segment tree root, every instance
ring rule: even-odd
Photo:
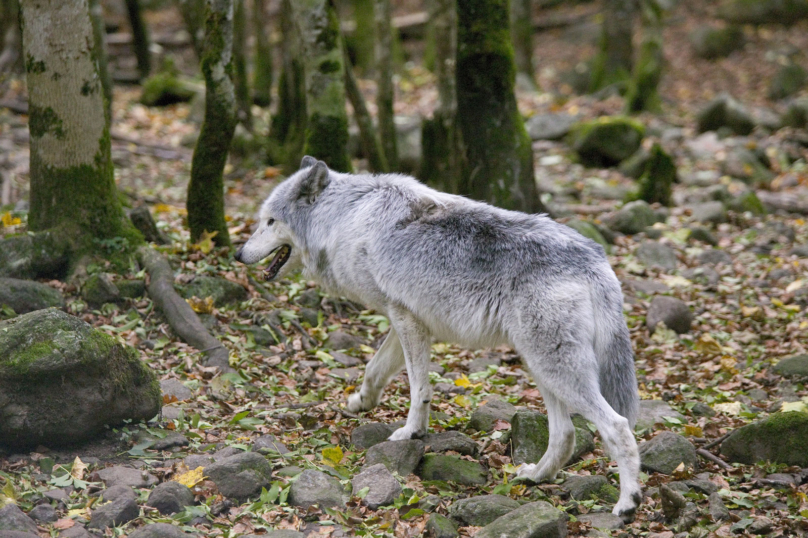
[[[165,316],[173,330],[178,334],[183,341],[205,353],[207,357],[204,365],[217,367],[223,372],[230,372],[234,371],[229,364],[229,352],[220,341],[212,336],[204,327],[196,314],[186,301],[180,297],[174,288],[174,273],[166,259],[152,248],[143,246],[137,250],[137,257],[141,265],[146,268],[150,276],[150,281],[148,285],[148,292],[154,303]]]

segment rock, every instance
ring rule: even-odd
[[[316,289],[307,289],[299,294],[296,298],[296,303],[302,307],[315,309],[319,308],[321,303],[321,297],[319,293]]]
[[[621,518],[609,512],[595,512],[576,516],[578,520],[588,524],[592,527],[597,529],[612,530],[618,530],[624,528],[625,525]]]
[[[647,471],[665,474],[672,474],[680,464],[684,463],[685,468],[697,466],[697,458],[695,448],[688,440],[680,435],[667,431],[663,431],[649,441],[640,444],[639,449],[642,468]]]
[[[364,487],[370,488],[362,501],[372,510],[376,510],[381,506],[389,505],[402,493],[402,489],[399,483],[386,467],[382,464],[377,464],[366,468],[352,479],[352,488],[353,495],[357,495]]]
[[[388,424],[378,423],[369,423],[356,427],[351,434],[351,442],[357,449],[364,450],[378,444],[386,441],[393,432],[394,428]]]
[[[283,467],[277,470],[276,475],[280,477],[284,477],[291,478],[296,476],[302,473],[303,469],[297,466],[291,465],[292,466]]]
[[[480,463],[461,459],[455,456],[435,454],[426,454],[423,459],[418,469],[417,474],[424,480],[435,480],[450,481],[465,485],[484,485],[487,481],[487,471]]]
[[[177,482],[169,481],[159,485],[150,492],[146,505],[155,508],[163,515],[170,515],[182,511],[185,507],[194,505],[194,493],[186,486]]]
[[[118,287],[120,297],[124,299],[136,299],[144,297],[146,294],[146,288],[145,281],[140,279],[130,279],[128,280],[119,280],[116,284],[117,289]]]
[[[387,441],[376,444],[366,451],[364,469],[380,463],[385,465],[390,472],[398,473],[400,476],[405,477],[414,472],[424,454],[425,449],[424,444],[421,440],[413,439],[408,440],[392,441]]]
[[[685,507],[687,502],[682,494],[674,490],[664,483],[660,487],[660,495],[663,514],[668,521],[672,521],[678,519]]]
[[[478,407],[473,411],[469,422],[469,426],[472,430],[484,432],[492,431],[497,420],[502,420],[507,422],[511,421],[516,412],[516,408],[509,403],[498,399],[489,399],[485,404]]]
[[[590,476],[573,476],[569,478],[562,483],[562,488],[566,490],[574,500],[586,500],[593,499],[600,500],[611,503],[617,502],[619,495],[618,489],[609,484],[605,477],[598,475]]]
[[[479,447],[475,441],[463,433],[456,431],[445,431],[447,432],[435,433],[426,435],[423,440],[425,444],[429,447],[430,452],[442,452],[453,451],[462,455],[466,455],[477,458],[479,451]]]
[[[90,496],[99,496],[102,502],[109,502],[124,498],[136,499],[138,497],[130,486],[119,484],[107,488]]]
[[[247,290],[239,284],[230,281],[220,277],[200,276],[196,276],[194,280],[182,288],[181,295],[185,298],[197,297],[203,299],[210,297],[213,299],[215,306],[219,307],[244,301],[248,298]]]
[[[704,478],[696,478],[683,481],[688,487],[698,491],[707,495],[712,493],[718,491],[719,487],[715,484]]]
[[[718,16],[727,21],[736,24],[765,24],[770,23],[791,25],[800,20],[808,17],[808,1],[804,0],[785,1],[779,0],[757,0],[752,2],[744,0],[724,0],[719,7]]]
[[[745,44],[745,37],[741,26],[731,25],[719,28],[708,25],[701,25],[694,30],[689,36],[691,44],[696,55],[701,58],[708,59],[715,59],[727,56],[736,50],[742,49]]]
[[[652,301],[647,313],[646,320],[646,325],[651,334],[655,331],[659,322],[664,322],[666,327],[680,334],[688,333],[691,327],[693,316],[687,304],[680,300],[672,297],[662,296],[657,296]]]
[[[175,398],[179,401],[190,400],[193,396],[193,392],[180,381],[172,378],[173,379],[165,379],[160,381],[160,387],[163,395]]]
[[[129,538],[189,538],[191,535],[184,532],[178,527],[164,523],[153,523],[144,526],[137,530],[129,534]]]
[[[672,418],[684,421],[686,418],[670,406],[666,401],[660,400],[640,400],[639,414],[635,428],[637,430],[648,430],[653,429],[655,423],[665,423],[665,417]]]
[[[187,447],[190,443],[187,437],[177,432],[172,432],[161,439],[159,438],[154,440],[151,446],[151,449],[161,451],[169,450],[176,447]]]
[[[658,267],[663,269],[668,272],[674,271],[678,263],[675,250],[663,244],[653,241],[648,240],[643,242],[636,251],[637,258],[645,265],[649,267]]]
[[[26,515],[16,504],[10,503],[0,509],[0,531],[11,531],[28,532],[37,535],[37,526],[33,519]]]
[[[789,62],[781,67],[769,83],[768,94],[769,99],[776,100],[785,98],[797,93],[805,86],[806,80],[808,80],[808,74],[804,68],[798,64]]]
[[[470,497],[456,501],[449,507],[449,514],[452,519],[459,522],[460,526],[485,526],[502,516],[520,507],[518,502],[502,495],[482,495]]]
[[[259,437],[253,444],[253,451],[264,453],[273,452],[281,454],[286,454],[290,452],[288,448],[282,443],[276,439],[274,435],[269,434]]]
[[[120,292],[108,274],[102,273],[90,276],[84,284],[81,291],[82,297],[91,307],[98,308],[107,303],[117,303],[120,299]]]
[[[64,299],[59,291],[44,284],[32,281],[9,278],[0,278],[0,307],[7,306],[14,310],[15,314],[23,314],[51,307],[63,308],[65,304]]]
[[[328,374],[337,379],[341,380],[349,384],[351,384],[358,379],[360,375],[360,371],[355,368],[332,368]]]
[[[716,237],[706,228],[699,226],[692,226],[689,228],[690,232],[688,239],[691,240],[701,241],[702,242],[714,246],[718,246],[718,241]]]
[[[731,516],[729,511],[725,505],[719,493],[715,492],[709,495],[709,511],[710,515],[715,522],[726,520],[730,520]]]
[[[170,243],[159,230],[149,210],[146,206],[138,206],[127,213],[134,226],[144,235],[145,241],[162,245]]]
[[[197,93],[196,89],[196,85],[190,83],[179,76],[179,72],[174,69],[170,69],[153,75],[143,81],[142,91],[140,99],[141,104],[148,106],[167,106],[173,104],[191,101]]]
[[[710,417],[714,416],[718,413],[708,405],[701,402],[697,402],[691,409],[691,413],[695,416],[703,416]]]
[[[790,100],[787,104],[786,110],[781,117],[782,125],[797,128],[805,128],[808,124],[808,98],[799,98]]]
[[[319,311],[311,308],[301,308],[299,314],[301,321],[307,323],[311,327],[316,327],[320,324]]]
[[[564,113],[556,114],[539,114],[532,116],[525,121],[525,127],[531,139],[535,141],[540,140],[560,140],[568,134],[576,121],[575,117]]]
[[[363,344],[362,340],[356,336],[351,335],[340,330],[329,333],[327,342],[326,343],[327,347],[332,350],[344,350],[358,348]]]
[[[36,506],[29,512],[28,516],[36,521],[47,523],[54,522],[58,520],[55,508],[49,504],[41,504]]]
[[[539,412],[520,408],[513,417],[511,439],[513,447],[512,457],[515,464],[538,462],[547,449],[549,441],[549,422],[547,416]],[[575,425],[575,447],[570,460],[578,459],[581,455],[594,450],[594,438],[587,428]]]
[[[761,461],[808,467],[808,413],[792,411],[775,413],[764,419],[757,421],[733,431],[727,439],[721,444],[721,452],[729,461],[752,464]]]
[[[567,515],[554,507],[549,503],[542,501],[538,501],[523,505],[519,508],[500,517],[475,534],[475,538],[561,538],[567,536]]]
[[[487,371],[489,366],[497,366],[497,367],[501,364],[501,360],[497,358],[491,357],[480,357],[471,361],[468,366],[468,373],[474,373]]]
[[[39,535],[33,533],[20,531],[6,530],[0,530],[0,538],[39,538]]]
[[[808,377],[808,355],[804,354],[789,357],[782,359],[773,368],[776,373],[785,376],[803,376]]]
[[[338,481],[322,472],[313,470],[304,470],[292,484],[289,494],[289,505],[307,508],[317,504],[320,508],[333,507],[341,507],[345,505],[342,488]]]
[[[691,211],[693,221],[701,223],[709,223],[718,224],[727,222],[727,211],[723,203],[719,201],[710,201],[696,204],[694,204],[688,207]]]
[[[121,525],[139,517],[140,510],[135,499],[126,497],[121,497],[117,499],[98,506],[92,511],[90,523],[87,526],[92,529],[104,529]]]
[[[82,526],[77,524],[67,529],[59,531],[58,538],[97,538],[97,535],[89,532]],[[0,536],[0,538],[14,538],[12,537],[6,537]]]
[[[569,136],[570,140],[570,145],[585,166],[598,167],[613,166],[628,158],[638,150],[645,130],[642,124],[630,118],[618,116],[604,116],[595,120],[580,122],[573,126]]]
[[[642,293],[648,296],[670,292],[670,288],[666,285],[652,280],[645,280],[627,279],[622,282],[625,287],[634,291]]]
[[[264,457],[254,452],[242,452],[242,453],[227,457],[205,468],[205,473],[216,485],[222,495],[240,502],[244,502],[251,498],[256,498],[264,488],[270,489],[272,468]]]
[[[429,538],[457,538],[459,535],[455,523],[446,517],[436,513],[432,513],[427,521],[426,530],[426,536]]]
[[[607,223],[611,229],[624,234],[630,235],[642,232],[647,228],[658,222],[658,217],[654,211],[646,201],[638,200],[626,204],[609,219]]]
[[[68,271],[68,255],[72,247],[64,237],[56,233],[46,232],[40,232],[34,235],[23,235],[4,239],[0,248],[0,277],[6,277],[30,280],[38,278],[62,278],[66,276]]]
[[[341,364],[346,367],[350,368],[358,366],[362,364],[361,360],[355,357],[336,351],[332,351],[329,353],[335,361]]]
[[[732,265],[732,259],[730,255],[724,251],[719,249],[708,249],[698,255],[697,259],[700,264],[707,265],[717,265],[721,264],[728,265]]]
[[[728,208],[738,213],[743,213],[748,212],[754,215],[765,215],[767,212],[765,207],[757,196],[752,190],[748,191],[729,202]]]
[[[116,486],[125,486],[131,488],[145,488],[155,486],[158,482],[157,478],[151,474],[143,470],[122,466],[114,466],[102,469],[97,472],[98,476],[105,484],[109,488]],[[110,497],[105,500],[111,500]]]
[[[659,143],[655,143],[651,149],[650,154],[639,181],[637,192],[631,197],[651,203],[658,203],[664,206],[672,206],[672,186],[674,182],[678,182],[677,168],[673,159],[662,147]]]
[[[647,149],[640,147],[634,154],[627,159],[621,162],[618,169],[624,176],[635,179],[639,179],[644,173],[651,158],[651,154]]]
[[[697,113],[697,132],[715,131],[723,127],[727,128],[737,135],[745,136],[751,133],[755,125],[754,121],[750,113],[743,105],[727,94],[721,94],[706,105],[702,110]]]
[[[774,527],[774,523],[769,518],[763,517],[758,517],[746,530],[750,533],[756,535],[761,535],[768,534],[772,531]]]
[[[0,438],[10,446],[31,447],[38,445],[55,446],[79,442],[88,439],[108,425],[117,425],[127,419],[137,421],[154,417],[160,409],[161,399],[159,384],[150,369],[140,361],[138,352],[75,317],[55,309],[45,309],[0,322]]]
[[[696,267],[698,268],[687,269],[681,272],[681,276],[691,281],[704,286],[713,287],[717,285],[720,279],[720,275],[715,270],[710,267]]]
[[[572,219],[564,223],[578,232],[585,237],[594,241],[599,244],[608,252],[610,248],[609,244],[597,228],[592,223],[576,219]]]
[[[763,185],[768,185],[774,176],[773,174],[761,160],[758,154],[744,147],[737,146],[732,148],[727,152],[726,157],[721,164],[721,168],[724,175],[728,175],[732,177],[754,185],[758,184]]]

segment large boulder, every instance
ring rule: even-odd
[[[366,468],[352,479],[352,491],[355,496],[365,488],[368,488],[367,494],[364,496],[363,501],[370,509],[374,510],[382,506],[390,504],[401,494],[402,489],[399,483],[391,473],[384,465],[380,463]]]
[[[0,437],[6,445],[25,447],[40,445],[55,446],[84,441],[101,431],[105,425],[117,425],[126,420],[138,421],[155,417],[162,403],[160,387],[155,376],[139,358],[138,352],[75,317],[56,309],[38,310],[0,323]]]
[[[697,114],[698,132],[715,131],[722,127],[726,127],[736,134],[743,136],[750,134],[754,128],[755,123],[749,111],[743,105],[727,94],[721,94],[710,102]]]
[[[615,166],[635,153],[638,149],[644,135],[644,126],[635,120],[625,117],[616,116],[612,117],[605,116],[595,120],[580,122],[573,127],[570,136],[570,144],[584,165],[594,167]]]
[[[607,220],[607,225],[613,230],[628,235],[640,233],[660,220],[659,216],[648,203],[642,200],[638,200],[626,204],[618,211]]]
[[[694,447],[687,439],[680,435],[667,431],[663,431],[652,439],[639,445],[639,451],[642,468],[647,471],[671,474],[682,464],[687,468],[694,468],[697,464],[697,455]]]
[[[64,299],[59,291],[44,284],[32,281],[9,278],[0,278],[0,307],[7,306],[13,309],[16,314],[23,314],[51,307],[56,307],[60,308],[64,306]]]
[[[475,538],[561,538],[567,536],[567,515],[549,503],[542,501],[538,501],[526,504],[498,518],[475,534]]]
[[[455,502],[450,506],[449,513],[452,519],[457,521],[464,526],[485,526],[502,516],[520,507],[519,503],[511,498],[500,495],[478,495],[459,500]]]
[[[46,278],[61,278],[67,275],[68,267],[68,256],[71,246],[67,238],[57,232],[41,232],[33,235],[23,235],[3,240],[0,246],[0,277],[5,277],[25,279]]]
[[[696,28],[690,35],[691,44],[697,56],[707,59],[714,59],[724,57],[736,50],[743,48],[745,41],[744,33],[740,26],[732,25],[721,28],[714,27],[709,25],[703,25]]]
[[[530,463],[537,463],[546,451],[549,443],[550,434],[548,417],[536,411],[525,409],[521,409],[513,416],[511,441],[513,448],[513,460],[515,464]],[[575,426],[575,448],[570,459],[575,459],[585,453],[594,450],[594,440],[590,432],[584,427]]]
[[[647,313],[646,320],[646,325],[650,333],[655,332],[659,323],[664,322],[665,326],[679,334],[689,333],[693,319],[692,313],[686,303],[676,298],[665,296],[658,296],[653,299]]]
[[[407,440],[387,441],[374,445],[366,452],[365,459],[365,469],[378,464],[384,464],[390,472],[395,472],[404,477],[413,473],[424,454],[425,449],[424,444],[421,440],[413,439]]]
[[[254,452],[244,452],[223,459],[205,468],[205,473],[216,485],[219,490],[224,496],[242,502],[259,496],[263,488],[270,488],[272,469],[265,457]]]
[[[786,376],[808,377],[808,354],[802,354],[785,358],[779,361],[774,368],[775,373]]]
[[[37,534],[37,526],[33,519],[28,516],[15,504],[10,503],[0,508],[0,535],[4,531],[10,531],[27,532]]]
[[[497,421],[500,420],[507,422],[511,421],[516,412],[516,407],[509,403],[502,400],[494,399],[490,399],[485,404],[478,407],[473,411],[469,423],[469,427],[474,430],[483,432],[492,431]]]
[[[735,430],[721,445],[721,453],[731,461],[748,464],[752,464],[762,461],[808,467],[808,413],[791,411],[774,414],[766,418]]]
[[[316,505],[322,508],[339,506],[344,507],[343,491],[340,482],[320,471],[312,470],[305,470],[292,484],[289,494],[289,505],[307,508]]]
[[[423,480],[433,480],[450,481],[465,485],[484,485],[487,481],[487,470],[480,463],[472,461],[465,460],[455,456],[438,454],[426,454],[423,459],[417,473]]]

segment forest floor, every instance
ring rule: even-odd
[[[372,511],[355,496],[342,508],[319,509],[290,506],[287,496],[297,468],[324,471],[350,489],[350,481],[363,467],[366,451],[355,446],[354,429],[368,423],[390,424],[405,419],[410,395],[405,373],[393,380],[377,410],[355,416],[344,409],[345,398],[361,382],[363,367],[383,340],[389,321],[374,312],[317,291],[316,284],[297,277],[262,285],[260,269],[233,262],[231,251],[189,241],[183,208],[192,152],[186,144],[199,129],[189,104],[152,109],[138,104],[139,88],[120,86],[115,90],[113,155],[118,185],[132,205],[148,204],[170,245],[160,249],[175,267],[177,284],[186,284],[201,276],[218,276],[239,284],[249,293],[246,300],[214,307],[198,305],[207,326],[228,346],[236,373],[221,375],[201,364],[199,352],[179,341],[147,297],[91,309],[81,297],[82,280],[49,283],[67,297],[67,311],[133,345],[165,384],[164,415],[157,421],[115,429],[99,444],[0,456],[0,500],[11,497],[27,513],[51,488],[65,487],[70,497],[60,506],[56,523],[40,523],[41,536],[85,524],[90,519],[93,492],[102,487],[97,471],[109,464],[135,467],[163,481],[182,477],[193,488],[198,504],[168,517],[144,505],[150,486],[139,488],[140,516],[106,535],[124,535],[147,523],[169,522],[191,533],[218,536],[260,534],[269,529],[295,529],[309,536],[422,536],[431,512],[445,514],[459,499],[496,492],[522,503],[544,500],[570,515],[569,535],[597,535],[583,515],[612,510],[610,500],[600,497],[573,499],[564,483],[572,476],[602,475],[617,487],[617,469],[594,431],[595,446],[565,467],[557,481],[530,487],[511,483],[515,475],[508,422],[498,422],[495,431],[479,432],[467,427],[472,411],[493,399],[503,399],[518,407],[544,412],[542,399],[518,357],[509,349],[469,350],[445,343],[433,344],[433,432],[457,430],[470,436],[479,452],[462,458],[482,463],[487,473],[484,484],[468,485],[401,475],[403,493],[392,503]],[[665,34],[668,70],[662,83],[663,114],[638,116],[647,128],[645,148],[658,140],[676,159],[680,181],[666,219],[645,233],[615,236],[608,259],[624,286],[626,319],[634,346],[641,398],[667,402],[668,416],[652,416],[650,426],[636,432],[640,444],[667,430],[682,435],[695,447],[720,455],[720,440],[733,429],[791,409],[808,413],[806,379],[784,377],[772,369],[782,358],[808,353],[808,225],[808,149],[804,130],[783,129],[722,138],[695,132],[695,112],[721,91],[729,91],[744,104],[780,113],[785,105],[766,99],[766,86],[784,49],[808,50],[806,27],[746,29],[748,45],[724,60],[696,60],[687,41],[688,32],[711,13],[692,0],[680,3]],[[616,536],[726,536],[756,533],[771,536],[808,536],[808,469],[777,464],[728,464],[703,457],[668,474],[642,472],[645,497],[633,523],[610,532]],[[615,169],[587,169],[576,162],[565,142],[535,142],[536,178],[547,202],[561,222],[576,217],[602,224],[618,208],[635,183]],[[519,92],[522,114],[566,113],[584,119],[621,112],[621,97],[571,96],[561,74],[593,53],[597,26],[588,18],[577,26],[540,33],[535,44],[542,93]],[[231,455],[255,446],[257,438],[274,434],[282,449],[266,453],[274,472],[271,487],[254,503],[233,504],[223,498],[212,480],[187,475],[200,454]],[[278,168],[234,157],[226,167],[226,199],[231,238],[236,243],[247,241],[258,205],[283,176]],[[738,148],[759,150],[768,159],[767,181],[751,185],[768,207],[765,215],[729,211],[724,222],[695,224],[692,206],[703,201],[733,199],[751,187],[743,166],[735,176],[732,158]],[[12,179],[11,204],[26,197],[28,147],[26,118],[0,109],[0,142]],[[397,114],[429,116],[436,101],[434,80],[427,71],[407,65],[398,80]],[[680,335],[666,329],[650,334],[645,317],[652,299],[660,294],[683,300],[694,315],[691,329]],[[691,504],[692,524],[664,517],[660,487],[673,482]],[[637,252],[647,240],[664,245],[675,253],[673,266],[663,270]],[[24,232],[24,203],[5,213],[2,235]],[[64,471],[76,467],[76,456],[89,466],[81,480],[65,479]],[[256,108],[256,133],[266,129],[270,112]],[[280,327],[283,343],[266,345],[267,329]],[[709,242],[694,240],[690,233],[696,225],[707,227]],[[729,511],[727,520],[716,517],[714,491]],[[344,352],[335,352],[329,342],[336,331],[344,343]],[[175,439],[163,450],[154,450],[155,439]],[[8,87],[6,97],[23,91],[18,80]],[[479,527],[460,526],[461,536],[473,536]],[[144,278],[137,268],[116,278]],[[587,4],[558,11],[568,15],[587,8]],[[361,82],[372,101],[373,83]],[[58,464],[46,473],[42,461]]]

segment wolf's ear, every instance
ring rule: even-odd
[[[307,168],[312,166],[316,164],[317,160],[313,157],[307,155],[303,157],[301,162],[300,169]]]
[[[305,198],[309,203],[313,203],[320,194],[328,185],[330,181],[328,166],[322,161],[315,161],[314,165],[304,178],[302,179],[299,194],[299,198]]]

